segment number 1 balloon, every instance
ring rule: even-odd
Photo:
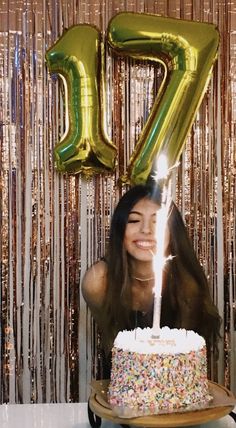
[[[64,83],[65,89],[66,130],[61,140],[55,147],[55,157],[58,171],[75,173],[82,172],[86,175],[90,175],[96,172],[112,171],[114,169],[116,156],[116,148],[109,139],[105,131],[104,74],[102,64],[102,45],[100,39],[100,33],[96,28],[85,24],[74,26],[69,28],[60,38],[46,53],[46,60],[51,72],[58,73],[61,77]]]

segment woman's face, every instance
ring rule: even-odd
[[[156,214],[159,207],[156,203],[147,198],[143,198],[135,204],[129,214],[128,221],[125,231],[124,240],[124,246],[127,252],[134,258],[141,261],[152,261],[153,256],[156,252],[156,241],[155,237],[156,219]]]

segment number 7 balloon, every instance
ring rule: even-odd
[[[135,184],[145,182],[149,175],[154,161],[163,153],[167,158],[168,165],[170,169],[178,160],[182,152],[187,136],[205,92],[211,75],[214,62],[216,58],[219,41],[219,34],[215,26],[211,24],[164,17],[154,15],[123,12],[112,18],[108,26],[107,38],[111,46],[120,55],[125,55],[135,58],[164,63],[166,77],[137,143],[129,163],[126,174],[123,178],[123,182]]]
[[[110,172],[115,168],[116,152],[116,148],[109,139],[105,131],[104,74],[102,63],[102,54],[103,46],[100,39],[100,33],[96,28],[86,24],[82,24],[70,27],[50,49],[46,53],[46,60],[51,72],[58,73],[63,81],[65,89],[65,102],[66,130],[61,140],[55,147],[55,158],[58,171],[74,173],[82,172],[88,176],[96,172]]]

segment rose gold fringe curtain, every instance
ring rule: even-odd
[[[147,64],[115,57],[106,45],[107,130],[118,149],[119,166],[113,176],[100,175],[87,180],[79,176],[62,176],[55,171],[53,160],[53,148],[63,134],[64,126],[63,92],[56,76],[50,76],[45,66],[45,52],[62,33],[63,29],[78,23],[94,24],[105,34],[109,19],[120,11],[149,12],[165,16],[216,23],[220,31],[221,41],[219,56],[208,90],[199,110],[177,173],[173,180],[173,190],[176,200],[182,211],[197,253],[209,278],[212,295],[218,306],[223,319],[219,362],[212,356],[211,378],[222,383],[236,392],[236,295],[236,198],[236,143],[235,139],[236,113],[236,1],[218,0],[127,1],[59,0],[2,0],[0,8],[0,228],[1,281],[0,286],[1,323],[0,362],[0,402],[44,402],[85,401],[89,393],[89,382],[99,369],[99,345],[93,323],[80,292],[81,277],[88,266],[103,255],[107,240],[111,213],[123,190],[117,184],[117,179],[123,172],[151,107],[162,78],[162,70]]]

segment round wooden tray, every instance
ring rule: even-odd
[[[205,409],[180,413],[175,413],[154,415],[132,418],[131,419],[118,417],[113,414],[109,404],[107,401],[107,389],[109,381],[106,380],[102,381],[93,381],[92,386],[92,392],[89,401],[89,405],[94,414],[100,417],[111,421],[114,423],[122,425],[130,425],[161,428],[183,427],[195,425],[208,422],[214,420],[216,420],[228,414],[233,410],[235,403],[234,395],[226,388],[214,382],[209,382],[210,391],[214,397],[213,405]]]

